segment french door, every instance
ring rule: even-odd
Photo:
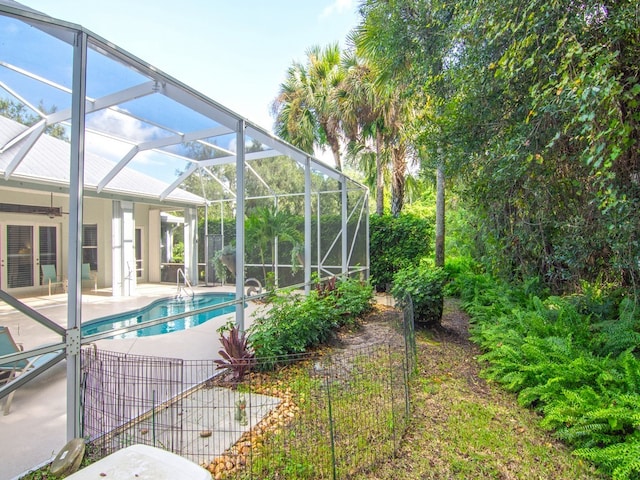
[[[62,278],[61,274],[58,249],[59,241],[59,229],[57,225],[4,224],[0,230],[2,234],[0,244],[3,248],[1,283],[3,289],[14,289],[32,287],[44,284],[42,276],[41,265],[49,265],[53,266],[58,277]]]

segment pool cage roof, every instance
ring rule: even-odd
[[[204,212],[213,225],[235,217],[235,246],[240,251],[249,252],[245,240],[245,217],[253,210],[265,207],[283,210],[304,220],[298,224],[305,248],[301,254],[304,273],[303,287],[308,291],[313,273],[323,276],[341,274],[368,274],[368,193],[366,187],[177,80],[81,26],[53,18],[10,0],[0,0],[0,184],[0,188],[20,188],[68,195],[68,205],[62,207],[69,216],[68,324],[65,332],[45,318],[36,319],[62,335],[67,360],[79,359],[79,349],[84,340],[77,329],[81,322],[82,211],[84,199],[94,197],[140,202],[170,211],[189,208]],[[68,437],[77,436],[78,370],[69,375]],[[236,299],[245,300],[244,255],[237,255]],[[29,379],[0,388],[2,398]],[[243,308],[237,308],[236,321],[243,326]],[[282,261],[276,252],[268,262],[272,265]],[[3,301],[14,302],[11,296],[0,290]],[[8,359],[28,358],[28,351]]]
[[[80,26],[54,19],[9,0],[0,0],[0,30],[4,44],[0,61],[0,102],[5,102],[0,139],[0,171],[7,186],[30,186],[42,190],[55,185],[57,192],[69,192],[72,199],[92,196],[140,200],[170,208],[220,205],[218,219],[268,205],[305,217],[314,215],[314,231],[321,215],[337,215],[363,219],[368,198],[366,188],[333,168],[279,139],[269,132]],[[323,252],[313,250],[319,276],[337,272],[322,267]],[[353,251],[355,236],[344,234],[348,256]],[[341,274],[349,271],[349,258],[339,259]],[[67,142],[68,152],[59,148],[60,140]],[[242,239],[241,224],[237,230],[235,242]],[[360,257],[356,263],[363,267],[364,263]]]
[[[275,184],[269,184],[249,163],[257,160],[285,156],[303,166],[308,159],[315,173],[340,181],[345,177],[341,173],[285,142],[230,110],[80,26],[54,19],[7,0],[0,0],[0,11],[3,15],[0,25],[4,44],[0,67],[0,99],[19,105],[22,113],[20,118],[29,127],[1,145],[3,152],[25,139],[20,148],[22,158],[43,134],[56,132],[59,137],[70,139],[74,112],[72,103],[75,91],[73,73],[76,66],[83,81],[85,103],[76,107],[84,112],[85,149],[116,163],[95,188],[97,193],[107,190],[124,168],[136,169],[168,183],[164,190],[155,192],[159,201],[164,200],[190,177],[198,176],[213,180],[219,189],[204,192],[202,202],[235,198],[238,192],[214,171],[217,166],[236,163],[238,145],[237,134],[241,122],[244,132],[244,159],[248,172],[272,194],[291,194]],[[84,39],[86,48],[78,60],[74,55],[78,38]],[[9,179],[21,160],[18,156],[11,167],[4,170],[5,181]]]

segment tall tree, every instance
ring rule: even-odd
[[[354,50],[348,50],[343,57],[343,67],[345,71],[345,76],[338,93],[338,98],[342,124],[345,135],[349,142],[351,156],[359,160],[359,166],[369,178],[372,172],[376,201],[376,214],[384,215],[385,169],[387,155],[385,151],[383,138],[384,120],[382,116],[382,100],[379,98],[375,83],[376,73],[368,62],[356,54]],[[370,168],[370,159],[373,159],[374,168]]]
[[[572,288],[581,279],[603,278],[635,286],[640,274],[640,243],[635,225],[640,224],[640,162],[637,106],[640,99],[640,74],[636,59],[640,51],[640,23],[635,2],[539,0],[523,3],[517,0],[461,1],[453,3],[442,0],[366,0],[361,4],[365,24],[376,37],[375,56],[389,74],[406,82],[411,95],[431,108],[422,109],[420,142],[437,164],[439,147],[446,153],[448,174],[455,173],[464,183],[464,198],[473,206],[484,253],[507,275],[523,277],[537,274],[554,289]]]
[[[277,135],[309,153],[313,153],[314,147],[323,147],[328,145],[332,152],[337,170],[342,168],[341,153],[340,149],[342,137],[340,123],[340,115],[336,100],[337,90],[344,77],[338,44],[334,43],[322,48],[316,45],[308,49],[305,65],[296,61],[289,67],[285,81],[280,86],[279,92],[272,105],[272,111],[275,117],[275,131]]]
[[[407,154],[410,150],[411,140],[408,135],[407,125],[412,121],[413,113],[413,108],[410,97],[405,94],[403,82],[395,81],[399,78],[390,73],[385,62],[384,48],[380,43],[380,31],[386,28],[383,21],[378,22],[378,18],[374,16],[365,16],[362,23],[357,27],[351,37],[356,49],[357,54],[365,59],[371,66],[374,76],[372,82],[375,101],[377,106],[375,110],[376,119],[372,124],[378,137],[376,141],[383,145],[389,156],[392,165],[391,186],[391,210],[393,215],[398,215],[401,211],[404,203],[405,187],[407,172]]]

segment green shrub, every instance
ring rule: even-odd
[[[377,291],[383,291],[392,283],[395,273],[403,268],[417,265],[421,258],[430,255],[433,233],[433,226],[428,220],[412,215],[401,215],[397,217],[386,215],[382,216],[372,215],[370,219],[370,267],[371,281]]]
[[[576,306],[577,310],[582,313],[591,315],[603,321],[615,319],[618,312],[619,305],[622,300],[624,295],[624,291],[614,285],[610,285],[599,283],[590,283],[583,281],[580,285],[580,292],[571,295],[567,297]]]
[[[354,322],[357,317],[371,308],[373,293],[371,286],[352,279],[345,279],[335,282],[335,288],[329,291],[312,290],[308,296],[280,294],[274,298],[269,311],[255,321],[250,330],[249,341],[255,352],[258,359],[258,365],[267,368],[275,366],[279,357],[301,353],[328,340],[333,329]]]
[[[184,260],[184,242],[181,241],[173,245],[172,256],[172,262],[178,263],[182,263]]]
[[[432,266],[430,261],[424,260],[417,266],[404,268],[395,275],[391,293],[397,301],[402,302],[408,294],[412,297],[415,321],[427,324],[440,324],[442,316],[444,295],[443,290],[445,275],[443,270]]]
[[[339,280],[336,284],[336,288],[333,299],[336,311],[342,320],[340,324],[353,323],[357,317],[358,317],[372,309],[373,290],[370,284],[366,283],[362,283],[353,279]]]

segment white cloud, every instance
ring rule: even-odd
[[[347,12],[352,12],[354,8],[354,0],[334,0],[334,2],[329,5],[324,9],[320,15],[320,19],[324,19],[331,16],[335,14],[341,14]]]
[[[135,118],[110,109],[105,109],[87,116],[86,148],[89,152],[115,162],[119,161],[132,149],[132,144],[118,139],[121,138],[140,143],[158,138],[167,134],[157,127],[148,125]],[[142,151],[137,154],[128,166],[167,183],[172,182],[176,176],[175,172],[184,170],[186,161],[153,151]]]
[[[151,140],[160,136],[161,130],[157,127],[146,125],[137,119],[111,109],[105,109],[92,114],[87,117],[87,128],[91,128],[100,131],[110,133],[119,137],[125,138],[141,142]]]

